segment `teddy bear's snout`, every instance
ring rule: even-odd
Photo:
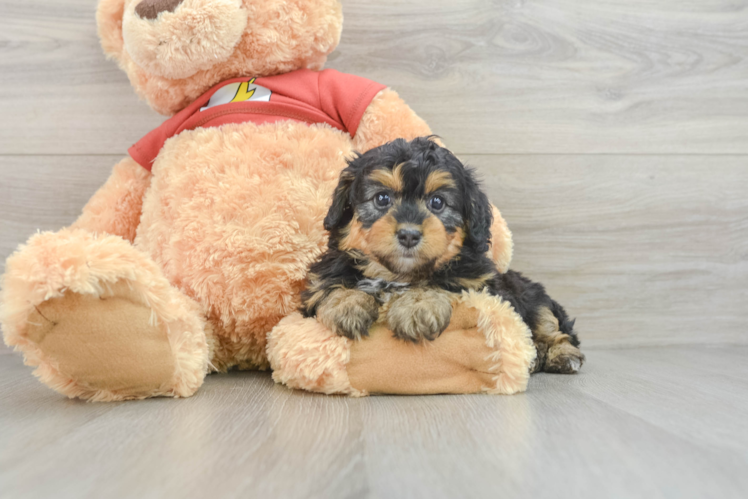
[[[123,36],[125,49],[135,63],[150,74],[169,79],[182,79],[226,61],[230,57],[241,38],[247,25],[248,12],[243,8],[243,0],[141,0],[132,4],[123,15]]]
[[[141,0],[135,8],[135,12],[140,18],[145,19],[152,20],[156,19],[161,12],[173,12],[184,0]]]

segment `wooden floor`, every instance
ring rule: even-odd
[[[91,404],[67,400],[38,384],[15,356],[0,354],[0,490],[2,496],[59,497],[501,497],[744,497],[748,492],[748,430],[745,425],[748,412],[748,346],[701,347],[697,346],[588,350],[589,362],[579,376],[534,375],[528,393],[511,397],[459,396],[345,398],[294,392],[273,383],[267,373],[234,373],[209,377],[199,394],[187,400],[156,399],[135,403]]]
[[[266,373],[238,373],[210,377],[195,398],[118,404],[87,404],[63,399],[36,382],[17,356],[0,346],[0,496],[748,496],[748,356],[748,0],[380,0],[344,0],[344,37],[327,66],[373,79],[395,88],[461,158],[478,168],[491,200],[501,209],[515,235],[514,267],[541,281],[574,316],[589,360],[578,377],[536,375],[527,394],[514,397],[379,397],[357,400],[291,392],[272,384]],[[164,120],[136,98],[125,75],[104,58],[95,36],[95,0],[0,0],[0,262],[36,230],[55,230],[70,223],[130,145]]]

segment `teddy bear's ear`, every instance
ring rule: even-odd
[[[512,234],[505,220],[497,208],[492,205],[493,219],[493,223],[491,229],[492,236],[491,241],[491,246],[488,253],[489,257],[495,262],[500,272],[504,273],[509,269],[513,253],[513,243]]]
[[[122,52],[124,44],[122,30],[122,22],[124,14],[125,0],[99,0],[96,17],[97,19],[98,32],[103,50],[107,56],[118,60]]]

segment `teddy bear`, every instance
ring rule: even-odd
[[[435,341],[415,346],[396,339],[384,328],[375,329],[365,341],[354,342],[334,334],[297,313],[308,267],[325,249],[327,238],[322,222],[346,159],[397,138],[409,139],[432,134],[430,127],[391,89],[376,82],[322,67],[340,40],[343,13],[339,0],[100,0],[97,11],[98,30],[104,52],[126,73],[136,92],[157,112],[171,117],[133,146],[69,228],[34,235],[7,260],[0,299],[0,317],[5,343],[20,350],[40,381],[63,395],[94,401],[115,401],[160,396],[189,397],[199,389],[208,373],[232,370],[273,370],[273,379],[292,388],[357,396],[380,392],[411,394],[487,392],[509,394],[525,390],[535,353],[528,328],[508,304],[479,293],[466,292],[459,299],[449,328]],[[495,208],[491,254],[500,269],[508,268],[512,250],[511,232]]]

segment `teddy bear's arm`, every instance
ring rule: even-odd
[[[431,130],[424,120],[417,115],[394,90],[387,88],[378,93],[368,106],[361,120],[353,141],[355,150],[362,153],[388,142],[400,138],[411,140],[418,137],[431,135]]]
[[[106,182],[93,196],[85,206],[82,213],[71,228],[84,229],[94,233],[106,233],[119,236],[131,242],[134,240],[141,213],[143,197],[150,182],[151,174],[133,160],[128,157],[115,166],[110,176]]]

